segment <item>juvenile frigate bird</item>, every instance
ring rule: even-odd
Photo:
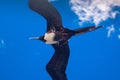
[[[55,52],[53,56],[47,65],[46,68],[47,71],[52,78],[54,80],[67,80],[66,71],[65,73],[67,65],[70,51],[69,49],[68,40],[69,39],[73,36],[76,35],[81,34],[95,30],[102,27],[103,26],[94,27],[96,26],[87,27],[74,30],[71,30],[63,27],[61,17],[59,13],[48,1],[49,0],[29,0],[29,8],[36,12],[45,18],[47,22],[47,30],[44,36],[36,37],[29,38],[32,40],[40,40],[46,43],[47,44],[51,44],[52,46],[55,50]]]

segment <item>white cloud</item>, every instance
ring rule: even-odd
[[[56,1],[58,0],[49,0],[47,1],[52,2]]]
[[[118,34],[118,38],[120,39],[120,34]],[[120,27],[119,30],[120,32]]]
[[[115,30],[115,29],[113,25],[112,25],[108,27],[107,28],[108,32],[107,36],[110,37],[113,32],[114,34]]]
[[[107,20],[109,18],[115,18],[115,17],[118,12],[116,11],[114,11],[112,10],[114,6],[120,6],[120,1],[118,0],[108,0],[110,1],[106,0],[70,0],[71,8],[75,13],[78,17],[80,21],[80,24],[82,24],[82,23],[87,21],[95,23],[97,25],[101,22]]]
[[[4,48],[5,46],[5,42],[2,38],[2,40],[0,40],[0,48]]]
[[[118,34],[118,38],[120,39],[120,34]]]
[[[1,40],[1,44],[5,44],[5,41],[3,40]]]

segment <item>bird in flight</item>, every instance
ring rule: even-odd
[[[48,0],[29,0],[29,8],[42,16],[46,19],[47,24],[47,28],[46,32],[44,36],[36,37],[32,37],[29,39],[34,40],[40,40],[46,43],[47,44],[51,44],[55,51],[54,54],[47,65],[46,64],[46,69],[48,73],[51,77],[54,80],[67,80],[66,71],[66,69],[68,62],[70,52],[68,42],[69,39],[73,36],[81,34],[95,30],[102,27],[103,26],[97,26],[99,27],[93,26],[82,28],[77,29],[73,30],[68,29],[63,26],[60,14],[59,13],[56,8],[51,5]]]

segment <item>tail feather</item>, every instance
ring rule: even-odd
[[[87,27],[74,30],[75,31],[75,35],[81,34],[85,33],[90,32],[97,29],[104,27],[102,26],[97,26],[99,27],[92,26],[91,27]]]

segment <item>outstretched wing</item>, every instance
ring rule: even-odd
[[[34,11],[38,13],[44,17],[47,21],[47,31],[49,31],[51,29],[61,29],[62,27],[62,22],[61,17],[59,13],[48,1],[49,0],[29,0],[29,7]]]
[[[62,46],[58,46],[55,44],[56,45],[51,45],[54,47],[55,51],[54,55],[53,56],[47,65],[46,70],[47,68],[48,73],[49,73],[53,80],[67,80],[66,74],[65,71],[68,63],[69,55],[70,51],[69,53],[69,47],[67,42],[66,44],[65,44]]]

